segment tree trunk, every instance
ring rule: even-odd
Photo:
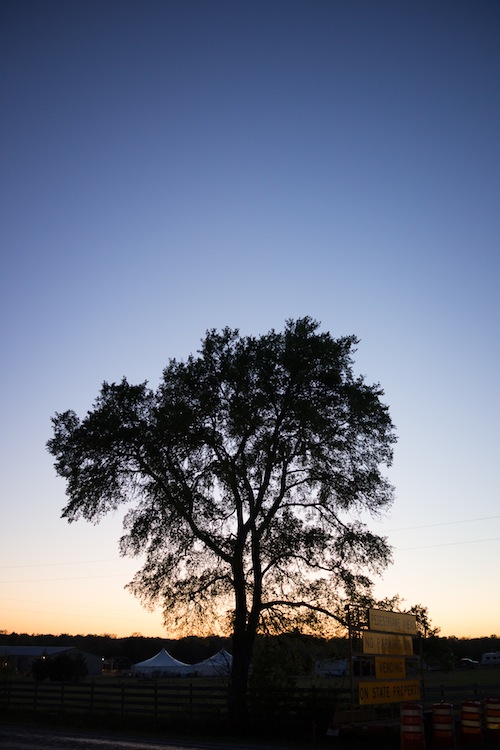
[[[255,635],[248,632],[246,628],[240,633],[235,626],[232,643],[233,656],[229,697],[229,711],[231,730],[239,734],[245,733],[249,727],[249,716],[247,699],[248,693],[248,680],[251,657]]]
[[[247,583],[245,579],[243,556],[243,541],[239,546],[239,550],[235,554],[233,562],[233,574],[235,598],[235,612],[232,643],[233,655],[229,701],[229,710],[231,727],[234,732],[242,734],[249,729],[249,717],[247,700],[248,692],[248,678],[256,635],[258,627],[262,593],[262,582],[255,535],[252,536],[252,555],[254,563],[254,581],[251,611],[247,610]]]

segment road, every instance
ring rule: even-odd
[[[70,731],[55,731],[40,729],[0,725],[0,749],[5,750],[228,750],[235,745],[208,743],[178,743],[166,741],[133,739]]]
[[[270,745],[229,742],[218,742],[157,740],[123,737],[107,734],[66,730],[57,731],[46,729],[30,728],[15,726],[4,726],[0,725],[0,750],[310,750],[313,744],[320,750],[330,747],[331,742],[323,743],[315,741],[294,742],[290,745]],[[399,734],[392,736],[366,736],[343,738],[340,746],[345,750],[400,750]]]

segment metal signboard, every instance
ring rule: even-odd
[[[420,700],[420,684],[418,680],[400,680],[396,681],[363,682],[359,683],[359,705],[371,705],[385,703],[408,701],[416,701]]]
[[[413,653],[413,645],[411,636],[390,634],[386,633],[378,633],[364,630],[362,634],[363,654],[411,656]]]
[[[406,677],[406,662],[404,657],[381,657],[375,657],[375,675],[377,679],[400,679]]]
[[[369,609],[369,626],[371,630],[409,635],[417,635],[416,619],[415,615],[374,609]]]

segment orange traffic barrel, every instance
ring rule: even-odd
[[[500,744],[500,698],[489,698],[484,700],[484,710],[485,728],[488,739],[496,739]]]
[[[455,732],[454,711],[453,704],[441,702],[432,705],[432,726],[433,746],[436,748],[455,748]]]
[[[425,750],[425,735],[423,713],[422,705],[414,702],[405,702],[401,704],[400,713],[400,728],[401,750]]]
[[[482,704],[478,701],[466,701],[461,704],[460,727],[462,741],[472,745],[478,745],[482,744],[483,735],[482,720]]]

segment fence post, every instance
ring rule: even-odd
[[[7,697],[7,709],[10,709],[11,698],[12,684],[12,680],[9,680],[8,684]]]

